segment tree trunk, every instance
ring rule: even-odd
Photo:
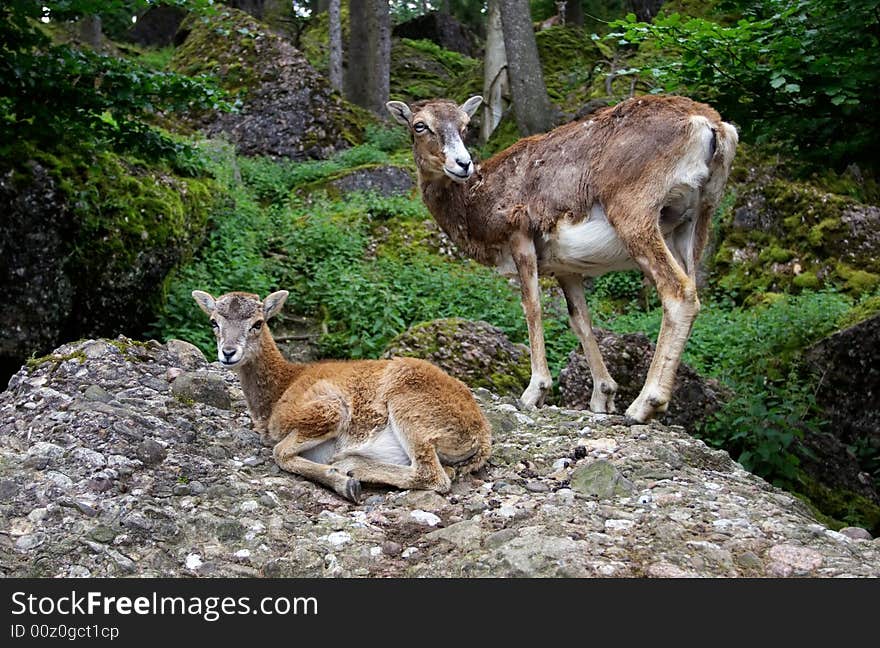
[[[483,94],[484,98],[484,106],[481,117],[480,141],[485,144],[498,125],[510,103],[510,87],[507,69],[507,58],[505,49],[501,17],[500,0],[489,0],[487,14],[487,35],[485,45]]]
[[[583,26],[584,21],[584,17],[581,0],[569,0],[566,4],[566,25],[572,25]]]
[[[502,24],[514,110],[519,131],[523,136],[548,131],[554,122],[554,113],[547,94],[532,24],[528,0],[500,0]]]
[[[626,0],[626,6],[628,10],[634,13],[639,21],[650,22],[658,13],[662,5],[664,0]]]
[[[95,49],[101,49],[104,40],[102,28],[102,22],[99,15],[89,15],[81,18],[78,22],[78,30],[80,40]]]
[[[344,93],[346,98],[353,103],[360,106],[366,107],[368,103],[367,87],[368,83],[368,11],[367,2],[363,1],[349,3],[349,38],[347,46],[348,62],[344,77]]]
[[[354,103],[381,115],[386,113],[385,104],[388,100],[390,89],[390,76],[391,26],[388,0],[365,0],[350,3],[349,12],[349,44],[348,68],[345,77],[345,93],[347,98]]]
[[[229,0],[225,3],[232,7],[243,11],[260,20],[263,18],[264,6],[264,0]]]
[[[342,92],[342,38],[340,12],[340,0],[330,0],[328,9],[329,13],[329,39],[330,43],[329,62],[329,78],[332,87],[338,91]]]
[[[385,105],[389,99],[390,89],[391,20],[390,15],[389,0],[370,0],[369,60],[368,67],[370,80],[369,85],[369,101],[367,107],[379,116],[387,116]]]

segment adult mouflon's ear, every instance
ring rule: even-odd
[[[195,289],[191,294],[198,305],[204,312],[210,316],[213,312],[215,307],[215,300],[209,293]]]
[[[265,318],[268,319],[274,316],[280,311],[289,295],[289,291],[285,290],[281,290],[272,293],[263,300],[263,313]]]
[[[460,109],[467,114],[469,118],[472,118],[479,108],[482,106],[483,100],[482,96],[477,95],[470,98],[461,105]]]
[[[390,101],[386,103],[386,108],[395,120],[404,125],[409,126],[411,122],[412,115],[412,111],[406,103],[399,101]]]

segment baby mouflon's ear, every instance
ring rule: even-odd
[[[212,315],[215,307],[215,300],[209,293],[195,289],[191,294],[198,305],[208,316]]]
[[[483,97],[478,95],[477,96],[473,96],[463,103],[459,108],[468,115],[469,118],[472,118],[482,105],[483,101]]]
[[[274,316],[280,311],[289,295],[289,291],[285,290],[281,290],[272,293],[263,300],[263,313],[265,318],[268,319]]]
[[[412,111],[406,103],[399,101],[390,101],[386,103],[386,108],[395,120],[404,125],[409,126],[411,122],[412,115]]]

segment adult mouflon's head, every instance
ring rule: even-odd
[[[427,179],[435,179],[445,175],[457,182],[466,182],[474,172],[474,165],[472,159],[463,142],[463,135],[471,118],[481,106],[483,101],[481,96],[474,96],[459,106],[455,102],[440,99],[416,103],[411,107],[401,101],[389,101],[386,106],[392,116],[399,122],[407,126],[412,134],[415,159],[421,175]]]
[[[259,352],[259,340],[266,321],[280,311],[290,292],[283,290],[274,292],[261,301],[258,295],[244,292],[230,292],[215,299],[207,292],[196,290],[191,293],[198,305],[210,318],[217,342],[217,356],[220,363],[230,368],[244,365],[255,357]]]

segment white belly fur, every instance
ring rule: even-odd
[[[307,460],[322,464],[328,464],[336,451],[337,446],[336,439],[331,439],[307,450],[301,452],[300,455]]]
[[[412,463],[410,457],[401,443],[397,434],[393,428],[393,423],[389,422],[387,426],[362,444],[346,448],[346,454],[362,456],[383,463],[408,466]]]
[[[548,272],[563,274],[567,272],[591,276],[597,276],[610,271],[636,269],[636,265],[629,256],[622,242],[614,229],[608,222],[604,211],[599,204],[594,204],[589,219],[575,223],[561,221],[553,232],[545,236],[545,253],[540,265],[541,273]]]

